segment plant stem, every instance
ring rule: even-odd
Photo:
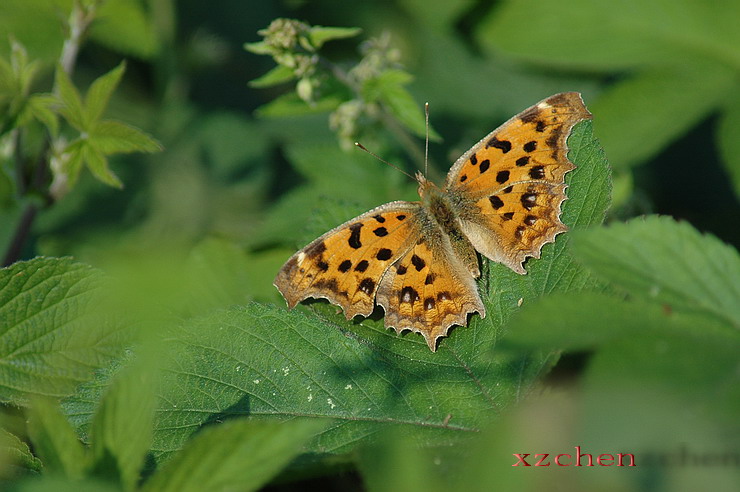
[[[95,8],[97,4],[93,4],[89,8],[85,8],[76,0],[73,6],[68,22],[68,37],[64,42],[59,61],[62,70],[71,75],[75,66],[83,38],[95,16]],[[28,203],[24,209],[3,259],[2,268],[18,261],[28,237],[34,221],[41,207],[36,203]],[[48,177],[50,142],[48,138],[39,154],[41,156],[37,162],[30,183],[18,189],[21,196],[40,190],[45,184]],[[53,203],[53,199],[48,193],[44,192],[47,202],[45,206],[49,206]],[[21,174],[22,159],[17,154],[16,163]],[[57,94],[58,88],[54,87],[53,93]],[[17,142],[20,143],[20,135]]]

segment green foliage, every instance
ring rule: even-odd
[[[531,0],[508,0],[478,28],[478,37],[484,46],[503,50],[519,58],[551,66],[567,67],[613,74],[628,72],[628,76],[607,88],[599,100],[590,106],[598,125],[598,134],[613,166],[623,168],[644,162],[712,113],[722,113],[727,121],[738,119],[735,101],[740,60],[736,46],[740,45],[740,35],[731,26],[740,13],[740,4],[733,0],[710,2],[678,0],[607,2],[573,1],[565,8],[557,2],[542,3]],[[731,148],[738,139],[720,130],[720,147]],[[728,152],[723,162],[731,176],[737,176],[737,163]],[[522,24],[527,26],[527,36],[520,36]],[[567,19],[568,29],[561,29],[562,19]]]
[[[286,490],[306,488],[305,476],[320,476],[333,488],[347,488],[338,468],[369,490],[733,490],[740,477],[733,466],[656,466],[649,455],[720,455],[737,447],[740,260],[733,246],[739,185],[736,1],[574,2],[405,0],[371,3],[311,2],[200,4],[130,0],[5,0],[0,3],[0,239],[8,266],[0,271],[0,482],[14,490],[257,490],[277,478]],[[272,284],[276,271],[295,249],[360,212],[392,200],[415,200],[415,182],[352,147],[356,139],[399,168],[425,168],[423,101],[430,101],[430,119],[446,143],[429,147],[429,177],[439,183],[453,160],[502,121],[545,96],[567,90],[580,90],[595,120],[577,125],[568,141],[573,170],[561,218],[571,229],[526,263],[527,276],[484,261],[479,287],[488,314],[452,331],[432,354],[418,334],[387,331],[380,316],[347,321],[333,305],[311,300],[288,312]],[[633,452],[637,468],[514,468],[515,453],[573,453],[576,445],[593,454]],[[289,17],[348,27],[312,26]],[[155,160],[136,153],[160,151]]]
[[[78,384],[92,377],[91,369],[102,367],[118,356],[126,337],[121,321],[93,308],[102,302],[100,295],[101,275],[99,271],[66,258],[38,258],[27,262],[19,262],[0,271],[0,389],[0,397],[5,403],[24,404],[33,396],[64,397],[70,395]]]
[[[55,180],[64,182],[67,188],[72,188],[76,183],[83,164],[87,166],[96,178],[108,185],[121,188],[123,185],[117,176],[109,169],[107,155],[126,152],[152,152],[161,150],[161,146],[153,139],[134,127],[121,122],[100,119],[123,74],[123,64],[94,81],[83,100],[64,70],[60,66],[56,71],[56,87],[58,87],[61,106],[59,111],[66,121],[79,132],[80,136],[57,152],[58,166],[53,167]]]

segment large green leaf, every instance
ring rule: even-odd
[[[701,234],[688,223],[675,221],[669,217],[649,216],[592,230],[574,233],[574,245],[577,256],[597,274],[623,288],[635,297],[653,300],[670,306],[703,311],[716,317],[736,328],[740,328],[740,257],[736,249],[723,243],[714,236]]]
[[[25,262],[20,262],[0,270],[0,401],[24,405],[32,395],[63,397],[70,395],[78,384],[92,378],[94,370],[105,365],[121,351],[125,338],[121,323],[97,310],[101,299],[98,288],[102,279],[98,271],[67,258],[38,258]]]

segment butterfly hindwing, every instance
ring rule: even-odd
[[[430,349],[435,352],[437,338],[444,336],[452,325],[466,325],[468,313],[476,312],[485,317],[485,309],[478,293],[474,278],[459,258],[454,254],[448,240],[435,231],[428,237],[423,237],[401,258],[391,267],[383,278],[378,291],[377,301],[385,310],[385,328],[393,328],[399,333],[404,330],[411,330],[424,336]]]

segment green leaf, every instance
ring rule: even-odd
[[[32,117],[44,124],[52,135],[55,136],[58,134],[59,122],[56,114],[53,109],[57,103],[57,99],[52,94],[34,94],[29,99],[26,106],[26,110],[29,117]]]
[[[291,69],[283,65],[278,65],[263,75],[249,82],[248,85],[254,88],[263,88],[275,86],[295,79],[295,74]]]
[[[721,153],[723,164],[732,184],[733,189],[737,197],[740,197],[740,138],[737,137],[740,135],[740,98],[735,93],[735,97],[730,100],[725,108],[724,113],[719,122],[718,135],[718,146]]]
[[[120,353],[125,339],[120,322],[109,318],[99,309],[102,295],[99,290],[102,280],[100,273],[88,266],[74,262],[68,258],[38,258],[25,262],[19,262],[0,270],[0,401],[24,406],[33,395],[42,395],[60,398],[70,395],[78,384],[91,378],[94,369],[103,366]]]
[[[312,26],[307,34],[309,38],[312,46],[318,49],[322,47],[325,42],[336,39],[340,39],[352,37],[359,35],[363,29],[359,28],[327,27],[317,26]]]
[[[103,398],[93,418],[91,431],[92,451],[95,462],[95,473],[107,478],[118,474],[126,490],[134,490],[139,480],[145,457],[151,444],[153,415],[155,407],[154,364],[144,356],[143,360],[135,360],[133,365],[118,373]]]
[[[579,259],[601,277],[627,290],[631,295],[660,302],[676,308],[700,310],[718,317],[736,328],[740,328],[740,256],[735,249],[711,235],[703,235],[686,222],[676,222],[669,217],[649,216],[635,219],[623,224],[574,233],[574,250]]]
[[[305,442],[327,425],[323,422],[315,420],[298,420],[280,421],[239,419],[208,427],[186,443],[185,448],[155,474],[143,487],[142,491],[190,491],[211,490],[216,491],[235,490],[248,491],[260,489],[299,453]]]
[[[93,129],[105,110],[110,100],[112,93],[118,85],[122,77],[125,70],[125,62],[123,62],[114,69],[94,81],[89,88],[85,98],[85,129]]]
[[[83,141],[85,142],[80,151],[82,159],[94,176],[99,180],[104,183],[117,188],[123,188],[123,185],[119,178],[111,171],[108,165],[108,161],[104,154],[89,141]]]
[[[87,131],[85,109],[84,111],[82,100],[78,91],[70,79],[68,75],[61,66],[57,66],[55,73],[55,89],[63,105],[58,112],[75,128],[81,132]]]
[[[242,47],[247,51],[261,55],[272,55],[274,48],[263,41],[251,43],[245,43]]]
[[[92,129],[89,135],[89,143],[104,155],[120,153],[147,152],[149,153],[161,151],[163,147],[158,141],[137,128],[122,122],[111,120],[104,120],[97,123]]]
[[[86,451],[69,422],[62,414],[57,403],[49,399],[37,397],[33,399],[29,412],[28,432],[35,450],[41,458],[44,464],[45,471],[52,474],[59,474],[71,478],[81,478],[89,462]]]
[[[90,35],[92,39],[118,52],[147,60],[151,59],[160,51],[159,38],[154,20],[149,18],[154,16],[145,7],[144,2],[127,0],[107,0],[102,2],[96,12],[95,21],[90,28]]]
[[[513,316],[509,326],[510,330],[505,342],[521,346],[568,350],[584,350],[606,345],[616,340],[627,337],[636,338],[659,329],[673,333],[678,332],[692,336],[707,335],[735,335],[734,331],[728,329],[728,325],[705,313],[690,312],[668,309],[659,303],[643,300],[628,300],[603,293],[589,292],[548,295],[525,306]]]
[[[32,454],[27,444],[15,435],[0,427],[0,462],[4,468],[0,472],[0,480],[6,480],[10,478],[14,475],[12,468],[15,468],[19,473],[31,471],[32,472],[40,472],[43,467],[42,462]]]

